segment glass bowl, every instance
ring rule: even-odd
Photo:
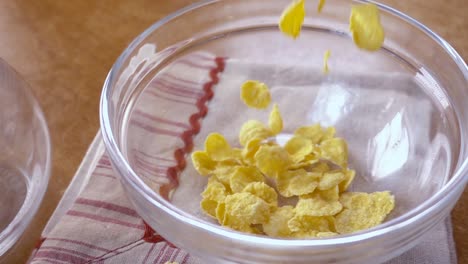
[[[353,44],[348,31],[348,22],[351,5],[367,1],[328,1],[322,13],[318,14],[314,3],[306,2],[307,14],[301,35],[296,41],[286,37],[277,29],[278,18],[290,0],[255,1],[231,0],[208,0],[185,8],[159,21],[136,38],[117,60],[105,82],[100,105],[101,124],[104,141],[114,168],[137,211],[150,226],[171,242],[210,263],[373,263],[382,262],[403,253],[418,243],[422,236],[447,217],[466,185],[468,116],[463,98],[468,98],[468,72],[466,64],[449,44],[417,21],[387,6],[379,5],[382,23],[386,31],[384,47],[377,52],[363,52]],[[244,234],[221,227],[201,213],[199,207],[200,195],[208,179],[195,173],[189,157],[191,151],[202,148],[204,139],[209,132],[222,132],[232,145],[236,145],[240,124],[252,118],[266,119],[268,112],[247,110],[239,99],[239,85],[247,79],[257,79],[267,83],[285,118],[285,138],[299,125],[318,122],[336,127],[338,135],[349,141],[350,165],[358,173],[350,190],[368,192],[390,190],[396,197],[396,208],[383,224],[369,230],[325,239],[287,240]],[[323,54],[327,49],[331,51],[329,75],[322,74]]]
[[[1,151],[0,158],[0,256],[4,255],[17,241],[23,233],[37,211],[40,205],[48,184],[50,171],[51,155],[51,147],[48,129],[42,112],[28,86],[16,72],[4,61],[0,58],[0,147]]]

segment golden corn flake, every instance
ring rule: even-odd
[[[329,189],[325,190],[316,190],[315,193],[317,195],[322,199],[329,202],[334,201],[338,201],[339,199],[339,194],[340,194],[338,185]]]
[[[318,232],[330,232],[329,220],[325,217],[320,217],[304,215],[300,215],[296,214],[288,223],[290,230],[294,232],[314,234],[313,237]]]
[[[345,179],[345,174],[340,171],[336,171],[338,172],[327,172],[323,174],[323,176],[320,180],[318,187],[319,190],[326,190],[332,188],[336,186],[340,183]]]
[[[292,138],[288,140],[284,147],[285,150],[290,154],[292,162],[294,163],[298,163],[304,160],[304,159],[307,155],[311,153],[314,147],[311,140],[308,139],[304,137],[298,136],[293,136]]]
[[[215,168],[216,164],[216,162],[212,160],[208,154],[206,152],[202,151],[196,151],[192,153],[191,157],[194,167],[200,175],[205,176],[206,176],[212,173]]]
[[[371,51],[375,51],[381,48],[385,38],[385,34],[382,26],[380,21],[379,8],[374,4],[369,3],[369,4],[354,5],[351,10],[350,23],[350,30],[352,34],[354,42],[359,48]]]
[[[207,137],[205,141],[205,150],[212,160],[216,161],[220,161],[228,159],[233,158],[233,152],[231,147],[225,138],[221,134],[217,133],[212,133],[207,136]]]
[[[343,207],[339,201],[330,201],[323,199],[320,195],[314,194],[307,197],[308,198],[302,197],[300,198],[296,206],[296,215],[319,216],[332,216],[340,212]]]
[[[329,74],[329,70],[328,61],[331,54],[330,50],[327,50],[324,55],[324,61],[323,72],[327,74],[328,72]]]
[[[326,1],[324,0],[319,0],[319,3],[317,9],[318,13],[320,13],[322,11]]]
[[[219,203],[223,202],[226,197],[228,193],[224,185],[216,180],[213,176],[208,182],[207,186],[202,195],[203,198],[200,205],[203,210],[209,215],[216,218],[216,209]]]
[[[251,140],[255,139],[259,139],[263,140],[268,138],[272,136],[271,132],[264,124],[259,121],[255,120],[250,120],[243,124],[240,130],[239,137],[239,141],[242,146],[246,146]]]
[[[288,223],[294,216],[294,208],[291,206],[284,206],[278,208],[271,214],[269,219],[263,226],[263,230],[268,236],[275,237],[288,237],[291,235],[291,231],[289,228]]]
[[[298,37],[300,33],[301,29],[305,16],[305,0],[294,0],[283,12],[280,18],[279,25],[280,30],[286,35],[294,38],[294,39]]]
[[[261,82],[257,81],[250,80],[243,83],[241,87],[241,92],[240,96],[242,101],[248,106],[253,108],[262,109],[267,108],[271,100],[271,96],[267,85]]]
[[[291,162],[288,154],[286,150],[279,146],[275,146],[263,145],[259,149],[255,155],[254,158],[256,162],[256,165],[261,172],[267,176],[274,178],[276,178],[279,173],[286,171]]]
[[[336,215],[335,220],[336,230],[341,234],[345,234],[354,232],[374,227],[382,223],[385,218],[394,208],[395,201],[393,196],[388,191],[384,192],[376,192],[371,194],[363,193],[343,193],[340,200],[344,207],[343,211]]]
[[[342,192],[346,191],[354,179],[355,177],[355,172],[354,170],[346,169],[344,173],[345,177],[344,179],[339,185],[340,192]]]
[[[242,191],[243,192],[247,192],[252,194],[262,199],[269,204],[273,206],[277,206],[278,202],[278,196],[275,190],[267,184],[263,182],[252,182],[248,184],[245,187]]]
[[[300,127],[296,130],[294,134],[297,136],[300,136],[311,140],[313,144],[317,144],[321,141],[324,134],[323,130],[319,123],[311,126],[306,126]]]
[[[236,220],[246,222],[250,224],[260,224],[265,223],[268,221],[270,213],[270,205],[262,199],[250,193],[244,192],[240,192],[242,193],[237,193],[227,196],[225,200],[225,214],[231,216],[232,216],[232,220]]]
[[[277,179],[277,187],[278,191],[282,196],[286,197],[290,197],[308,194],[312,193],[316,188],[318,186],[318,182],[321,176],[321,173],[308,172],[302,168],[297,170],[292,170],[284,172],[279,175]]]
[[[239,167],[231,174],[230,181],[230,187],[233,192],[241,192],[249,183],[256,182],[262,182],[264,181],[264,177],[256,167],[252,166],[250,167]]]
[[[244,162],[250,165],[256,164],[255,163],[254,157],[260,147],[263,140],[264,139],[259,138],[255,138],[257,139],[250,140],[242,151],[242,157]]]
[[[328,139],[321,142],[320,147],[320,154],[322,158],[330,161],[339,166],[343,168],[347,168],[348,154],[348,150],[346,142],[341,138],[335,138],[331,139]]]
[[[269,117],[269,126],[271,131],[273,135],[277,135],[278,134],[282,131],[283,127],[283,122],[279,108],[277,104],[274,104],[274,105]]]

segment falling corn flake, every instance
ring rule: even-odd
[[[271,96],[267,85],[259,81],[249,80],[244,83],[241,87],[241,93],[240,97],[245,104],[250,107],[259,109],[263,109],[267,108],[271,100]]]
[[[205,141],[205,150],[206,152],[212,160],[217,161],[222,161],[233,157],[233,151],[231,147],[225,138],[221,134],[217,133],[213,133],[209,134]]]
[[[239,143],[244,148],[234,148],[220,133],[212,133],[205,139],[205,151],[195,151],[192,155],[192,164],[199,174],[209,177],[200,204],[202,210],[208,215],[217,220],[219,224],[241,232],[279,237],[306,239],[317,238],[325,238],[373,227],[381,223],[394,207],[394,198],[389,192],[363,193],[346,192],[355,177],[355,171],[347,167],[348,163],[348,149],[344,139],[335,137],[336,132],[334,127],[324,128],[318,124],[300,127],[295,130],[294,135],[282,147],[272,138],[283,130],[283,119],[278,107],[275,103],[271,110],[267,126],[256,120],[250,120],[243,124],[239,133]],[[271,99],[267,87],[266,92],[262,91],[246,95],[246,104],[255,108],[267,107]]]
[[[350,30],[352,34],[354,42],[359,48],[364,49],[370,51],[375,51],[381,48],[385,38],[385,34],[382,26],[380,21],[379,8],[374,4],[371,3],[367,4],[354,5],[351,10],[350,23]]]
[[[326,1],[324,0],[319,0],[319,3],[317,7],[317,12],[320,13],[321,13],[324,7]]]
[[[283,12],[280,18],[279,24],[279,28],[281,32],[282,32],[286,35],[291,37],[295,39],[299,36],[305,16],[305,0],[294,0]]]
[[[278,134],[282,131],[283,127],[283,121],[277,104],[274,104],[274,105],[269,117],[269,126],[273,135],[277,135]]]
[[[323,72],[327,74],[329,73],[329,70],[328,61],[331,54],[330,50],[327,50],[324,55],[324,61]]]

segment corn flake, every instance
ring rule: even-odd
[[[205,141],[205,150],[212,160],[216,161],[220,161],[228,159],[233,158],[233,152],[231,147],[225,138],[221,134],[217,133],[212,133],[207,136],[207,137]]]
[[[314,147],[313,146],[312,141],[304,137],[298,136],[293,136],[292,138],[288,140],[284,147],[285,150],[290,154],[292,162],[294,163],[298,163],[304,160],[307,155],[311,153]]]
[[[240,192],[242,193],[237,193],[227,196],[225,200],[225,214],[231,217],[232,220],[235,221],[245,222],[249,224],[262,224],[267,222],[269,218],[270,212],[270,205],[262,199],[250,193],[244,192]],[[232,221],[228,221],[232,223],[227,223],[233,225]],[[223,221],[226,222],[226,217]]]
[[[324,0],[319,0],[319,3],[317,8],[317,12],[320,13],[322,12],[324,6],[326,1]]]
[[[324,173],[322,178],[320,180],[318,187],[319,190],[326,190],[332,188],[336,186],[340,183],[345,179],[345,175],[340,171],[336,172],[328,172]]]
[[[269,117],[269,126],[271,131],[273,135],[277,135],[278,134],[282,131],[283,127],[283,122],[279,108],[277,104],[274,104],[274,105]]]
[[[342,192],[346,191],[351,184],[355,177],[355,172],[354,170],[346,169],[344,173],[345,177],[344,179],[339,185],[340,192]]]
[[[265,181],[263,176],[256,167],[250,166],[251,167],[247,167],[241,166],[243,167],[239,167],[231,174],[230,181],[230,187],[233,192],[241,192],[249,183],[256,182],[261,182]]]
[[[202,151],[194,151],[191,156],[194,167],[200,175],[205,176],[206,176],[212,173],[215,168],[216,164],[216,162],[212,160],[208,154],[206,152]]]
[[[322,128],[319,123],[314,125],[300,127],[293,133],[297,136],[300,136],[311,140],[313,144],[317,144],[322,140],[324,133]]]
[[[259,149],[255,155],[254,158],[256,162],[256,165],[261,172],[267,176],[274,178],[276,178],[279,173],[283,172],[287,169],[291,162],[288,154],[286,150],[285,150],[279,146],[275,146],[263,145]]]
[[[242,101],[248,106],[253,108],[262,109],[267,108],[271,100],[271,96],[267,85],[258,81],[250,80],[243,83],[241,87],[241,94],[240,96]]]
[[[343,193],[340,200],[344,207],[343,211],[336,215],[335,222],[337,232],[341,234],[345,234],[354,232],[374,227],[382,223],[386,216],[393,210],[395,201],[393,196],[387,191],[385,192],[376,192],[371,194],[351,192],[349,193]]]
[[[247,192],[252,194],[262,199],[269,204],[273,206],[277,206],[278,202],[278,196],[275,190],[264,182],[252,182],[248,184],[247,184],[244,189],[243,188],[242,192]]]
[[[313,234],[310,236],[315,237],[317,232],[330,232],[329,222],[327,217],[321,217],[304,215],[300,215],[296,214],[288,223],[288,226],[292,232],[299,232],[299,234]]]
[[[244,162],[250,165],[256,164],[255,163],[254,157],[260,147],[263,140],[264,139],[259,138],[255,138],[257,139],[250,140],[242,151],[242,158]]]
[[[323,72],[327,74],[329,73],[329,70],[328,61],[331,54],[330,50],[327,50],[324,55],[324,61]]]
[[[263,230],[268,236],[275,237],[288,237],[291,235],[291,231],[287,223],[294,217],[294,208],[291,206],[284,206],[278,208],[271,214],[269,219],[263,226]]]
[[[280,18],[279,25],[280,30],[286,35],[291,37],[295,39],[299,36],[301,29],[305,16],[305,0],[294,0],[283,12]]]
[[[308,172],[302,168],[297,170],[292,170],[281,173],[277,179],[277,187],[278,191],[282,196],[286,197],[290,197],[308,194],[314,191],[318,185],[318,181],[321,176],[321,173]]]
[[[203,198],[200,205],[203,210],[209,215],[216,218],[216,209],[219,203],[223,202],[226,197],[228,193],[224,185],[216,180],[213,176],[208,182],[207,186],[202,195]]]
[[[239,137],[239,141],[242,146],[246,146],[251,140],[258,139],[264,140],[265,139],[272,136],[272,135],[271,131],[267,128],[266,128],[264,124],[259,121],[255,120],[250,120],[245,123],[242,126],[240,130]]]
[[[337,165],[343,168],[347,168],[348,154],[348,150],[346,142],[341,138],[331,138],[333,139],[328,139],[321,142],[320,147],[320,151],[321,157],[332,162]]]
[[[381,48],[385,38],[385,34],[382,26],[380,21],[379,8],[374,4],[362,4],[360,5],[355,5],[352,7],[350,19],[350,30],[352,34],[355,43],[359,48],[371,51],[375,51]]]
[[[301,196],[296,206],[296,215],[319,216],[332,216],[340,212],[343,207],[339,201],[333,201],[325,199],[319,194],[313,194],[306,197]]]

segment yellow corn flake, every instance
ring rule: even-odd
[[[323,71],[326,75],[327,73],[328,75],[329,71],[328,61],[331,54],[330,50],[327,50],[324,55],[324,62]]]
[[[264,124],[259,121],[255,120],[250,120],[245,123],[242,126],[240,130],[239,137],[239,141],[242,146],[246,146],[251,140],[258,139],[264,140],[265,139],[272,136],[272,135],[271,131],[267,128],[266,128]]]
[[[320,153],[321,157],[332,162],[337,165],[343,168],[347,168],[348,154],[348,150],[346,142],[341,138],[331,138],[333,139],[328,139],[321,142],[320,147]]]
[[[319,0],[319,3],[317,8],[317,12],[320,13],[322,12],[324,6],[326,1],[324,0]]]
[[[332,232],[317,232],[316,237],[319,238],[324,238],[336,236],[338,235],[338,233]]]
[[[215,178],[222,183],[227,187],[230,188],[230,180],[231,176],[234,172],[240,165],[237,161],[231,160],[224,160],[226,161],[218,162],[215,169],[212,173]]]
[[[205,141],[205,150],[212,160],[216,161],[220,161],[228,159],[233,158],[233,151],[231,147],[225,138],[221,134],[217,133],[212,133],[207,136],[207,137]]]
[[[345,175],[340,171],[336,172],[330,172],[324,173],[322,178],[320,180],[318,187],[319,190],[326,190],[332,188],[336,186],[340,183],[345,179]]]
[[[312,152],[314,147],[311,140],[308,139],[304,137],[298,136],[293,136],[292,138],[288,140],[284,147],[285,150],[290,154],[292,162],[294,163],[298,163],[304,160],[305,157]]]
[[[332,216],[340,212],[343,207],[339,201],[333,201],[324,199],[321,195],[317,194],[313,194],[307,197],[301,196],[296,206],[296,215],[319,216]]]
[[[295,163],[291,164],[289,168],[291,170],[302,169],[306,169],[308,170],[318,163],[319,163],[320,160],[314,155],[316,154],[308,154],[310,155],[306,155],[302,161]]]
[[[242,193],[237,193],[227,196],[224,202],[225,204],[225,212],[226,216],[231,216],[233,221],[237,220],[241,222],[245,222],[249,224],[262,224],[267,222],[269,218],[270,212],[270,205],[262,199],[250,193],[244,192],[240,192]],[[223,220],[226,222],[226,219]]]
[[[269,117],[269,125],[271,132],[275,135],[279,134],[282,131],[283,127],[283,122],[279,108],[277,104],[274,104],[274,105]]]
[[[242,192],[247,192],[252,194],[262,199],[269,204],[273,206],[277,206],[278,202],[278,196],[275,190],[264,182],[252,182],[248,184],[247,184],[244,189],[243,188]]]
[[[318,144],[322,138],[323,136],[323,132],[322,128],[319,123],[311,126],[306,126],[300,127],[296,130],[294,134],[297,136],[299,136],[310,139],[311,140],[313,144]]]
[[[267,176],[272,178],[276,178],[279,173],[286,171],[291,162],[288,154],[286,150],[279,146],[275,146],[263,145],[259,149],[255,155],[254,158],[256,162],[256,165],[261,172]]]
[[[340,194],[338,185],[329,189],[325,190],[317,190],[316,189],[315,194],[320,196],[320,198],[324,200],[329,202],[334,201],[338,201],[339,199],[339,194]]]
[[[260,147],[263,140],[264,139],[257,138],[248,142],[244,149],[242,151],[242,157],[244,162],[250,165],[256,164],[255,163],[254,157]]]
[[[281,173],[277,179],[277,187],[278,191],[282,196],[286,197],[290,197],[308,194],[314,192],[314,191],[318,185],[319,178],[321,177],[321,173],[308,172],[302,168],[297,170],[292,170]]]
[[[207,186],[202,195],[203,198],[200,205],[203,210],[209,215],[216,218],[216,209],[219,203],[223,202],[226,197],[228,193],[224,185],[216,180],[213,176],[208,182]]]
[[[253,108],[262,109],[267,108],[271,100],[271,96],[267,85],[258,81],[250,80],[243,83],[241,87],[241,92],[240,97],[243,102],[248,106]]]
[[[317,161],[311,169],[311,171],[315,172],[319,172],[324,173],[330,171],[330,166],[325,162],[319,161],[318,163]]]
[[[284,206],[278,208],[271,214],[269,219],[263,226],[263,230],[268,236],[275,237],[288,237],[291,235],[291,231],[289,228],[288,223],[294,216],[294,208],[291,206]]]
[[[294,39],[298,37],[300,33],[301,29],[305,16],[305,0],[294,0],[283,12],[280,18],[279,25],[279,29],[286,35],[294,38]]]
[[[345,234],[354,232],[374,227],[382,223],[386,216],[394,209],[395,203],[393,195],[392,195],[388,191],[384,192],[375,192],[371,194],[363,193],[343,193],[340,200],[344,207],[343,211],[335,216],[335,224],[337,232],[341,234]]]
[[[321,217],[304,215],[300,215],[296,214],[288,223],[290,230],[294,232],[314,234],[313,237],[315,237],[317,232],[330,232],[329,222],[327,217]],[[296,210],[297,213],[297,207]]]
[[[212,173],[215,168],[216,164],[216,162],[212,160],[208,154],[206,152],[202,151],[196,151],[192,153],[191,157],[194,167],[200,175],[205,176],[206,176]]]
[[[243,167],[239,167],[231,174],[230,181],[230,187],[233,192],[241,192],[249,183],[256,182],[261,182],[265,181],[263,176],[256,167],[250,166],[252,167],[245,167],[241,166]]]
[[[342,192],[346,191],[354,179],[355,177],[355,172],[354,170],[346,169],[344,173],[345,177],[343,181],[339,184],[339,188],[340,192]]]
[[[219,203],[215,201],[208,199],[202,199],[202,202],[201,200],[200,205],[203,211],[208,215],[212,217],[217,218],[216,215],[216,210]]]
[[[367,4],[355,5],[352,7],[350,19],[350,30],[352,34],[354,42],[359,48],[364,49],[370,51],[375,51],[381,48],[383,44],[385,37],[385,33],[380,21],[379,9],[376,5],[371,3]]]

